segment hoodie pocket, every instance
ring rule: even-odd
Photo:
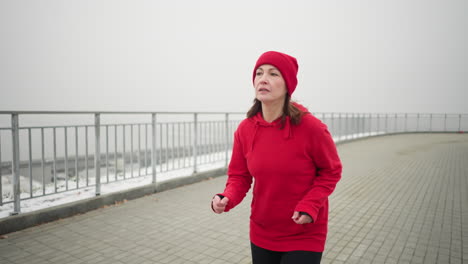
[[[252,209],[251,220],[259,227],[265,231],[268,232],[277,237],[285,237],[297,235],[304,233],[306,229],[304,225],[297,224],[293,221],[292,217],[296,202],[273,202],[270,204],[261,206],[257,204],[253,201],[252,205]]]

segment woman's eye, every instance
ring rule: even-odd
[[[256,72],[256,76],[260,76],[262,73],[263,72]]]
[[[279,74],[274,72],[272,72],[271,75],[274,76],[279,76]]]

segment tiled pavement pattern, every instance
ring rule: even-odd
[[[377,138],[345,144],[338,148],[345,167],[343,178],[331,199],[330,228],[324,263],[438,263],[443,264],[468,263],[468,134],[410,134]]]
[[[329,238],[322,263],[468,263],[468,134],[407,134],[372,138],[339,145],[338,149],[344,165],[343,177],[331,199]],[[0,239],[0,263],[65,263],[69,264],[92,263],[251,263],[248,236],[249,197],[238,207],[229,213],[221,215],[212,214],[209,204],[212,195],[223,189],[226,176],[147,196],[139,199],[9,234],[4,239]]]

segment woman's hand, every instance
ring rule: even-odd
[[[303,224],[312,223],[313,221],[312,217],[309,214],[301,212],[295,211],[293,214],[292,218],[295,223],[298,224]]]
[[[228,197],[224,197],[221,199],[222,198],[218,195],[215,195],[212,200],[212,208],[215,213],[220,214],[224,212],[227,204],[228,204],[229,200],[229,198]]]

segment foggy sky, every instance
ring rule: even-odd
[[[219,1],[214,0],[186,1],[93,0],[83,1],[44,0],[40,1],[1,0],[0,8],[0,110],[209,111],[246,111],[253,99],[252,69],[258,56],[265,51],[276,50],[295,56],[299,64],[299,83],[293,98],[307,106],[314,112],[381,112],[468,113],[468,37],[468,2],[463,0],[434,0],[296,1]]]

